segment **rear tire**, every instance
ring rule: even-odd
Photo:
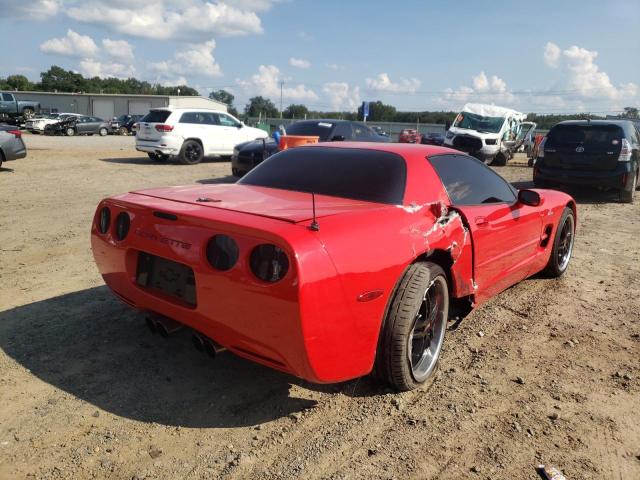
[[[68,136],[74,136],[76,133],[74,128],[70,127],[66,129],[65,134]]]
[[[32,118],[35,116],[35,112],[33,109],[29,108],[25,108],[23,111],[23,118],[27,120]]]
[[[634,203],[635,192],[638,187],[637,182],[638,184],[638,178],[637,174],[633,176],[632,183],[628,189],[624,189],[620,190],[620,198],[622,202],[627,203]]]
[[[551,253],[548,263],[543,271],[548,277],[555,278],[562,276],[567,269],[570,261],[573,249],[575,234],[575,217],[573,211],[570,207],[565,207],[557,226],[552,246]]]
[[[101,128],[100,128],[98,133],[99,133],[100,136],[106,136],[108,135],[108,131],[107,128],[103,128],[105,127]]]
[[[197,141],[193,140],[188,140],[184,142],[184,143],[178,157],[179,161],[184,164],[188,165],[192,165],[200,163],[204,157],[202,144]]]
[[[118,131],[120,135],[125,135],[123,136],[129,135],[128,129],[125,127],[120,127]]]
[[[394,296],[381,333],[381,338],[376,358],[375,375],[399,391],[411,390],[421,386],[432,377],[436,370],[446,330],[449,308],[449,299],[446,273],[439,265],[429,262],[419,262],[410,266],[403,276]]]

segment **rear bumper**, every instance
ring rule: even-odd
[[[181,146],[173,142],[164,139],[159,141],[152,141],[136,140],[136,150],[143,152],[149,153],[153,153],[165,155],[176,155],[180,152]]]
[[[593,186],[598,186],[608,188],[623,188],[627,187],[631,180],[632,162],[619,162],[618,166],[613,170],[592,171],[588,170],[574,170],[545,167],[543,159],[537,159],[534,165],[533,177],[534,181],[540,181],[559,184]]]
[[[120,299],[135,309],[156,313],[177,321],[205,335],[237,355],[278,370],[318,383],[338,382],[364,375],[370,372],[375,349],[366,352],[344,346],[349,340],[348,334],[357,322],[351,317],[352,307],[343,303],[344,295],[333,264],[310,231],[295,224],[228,211],[216,212],[216,220],[200,217],[193,206],[183,207],[158,198],[144,197],[130,204],[131,195],[124,195],[101,203],[96,213],[105,205],[110,207],[112,223],[109,233],[103,235],[97,231],[94,217],[91,235],[92,252],[99,270],[105,282]],[[195,276],[196,306],[189,305],[136,284],[136,272],[139,252],[145,252],[192,267]],[[250,271],[247,258],[254,247],[262,243],[274,243],[284,248],[291,262],[289,274],[280,282],[267,284],[256,279]],[[237,265],[227,271],[214,270],[206,260],[206,245],[214,231],[228,233],[237,241],[241,255]],[[131,229],[124,241],[117,241],[111,232],[114,228],[113,221],[121,211],[127,211],[131,218]],[[175,212],[179,218],[178,222],[158,219],[151,212],[168,209]],[[297,250],[286,240],[292,234],[303,236],[296,239]],[[370,307],[366,304],[356,304],[361,308]],[[307,267],[300,263],[301,256]]]
[[[4,145],[2,149],[2,153],[3,153],[6,161],[21,159],[27,157],[27,149],[24,143],[21,139],[17,139],[14,141]]]

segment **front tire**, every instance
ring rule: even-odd
[[[70,127],[68,128],[67,128],[65,132],[67,136],[74,136],[76,133],[74,128]]]
[[[498,166],[505,166],[507,163],[507,156],[501,152],[494,157],[492,161],[489,165]]]
[[[123,126],[119,128],[119,134],[124,136],[129,135],[129,132],[127,128]]]
[[[204,156],[203,149],[202,145],[198,141],[192,140],[186,140],[183,145],[178,158],[181,163],[188,165],[192,165],[197,164],[201,162]]]
[[[575,233],[575,217],[573,211],[570,207],[565,207],[557,227],[552,246],[551,254],[548,262],[543,272],[549,277],[554,278],[562,276],[567,269],[570,261],[573,249]]]
[[[449,298],[446,274],[440,266],[431,262],[419,262],[410,266],[403,276],[395,294],[384,325],[376,359],[376,375],[397,390],[402,391],[412,390],[424,384],[436,370],[445,335],[449,309]]]
[[[105,127],[101,128],[100,128],[98,133],[99,133],[100,136],[106,136],[108,135],[108,131],[107,128],[103,128]]]

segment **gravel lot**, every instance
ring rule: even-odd
[[[153,163],[133,149],[133,137],[48,137],[24,135],[30,152],[26,159],[5,163],[0,175],[0,478],[109,479],[307,478],[320,479],[435,478],[538,479],[534,466],[543,463],[557,466],[571,479],[640,479],[640,205],[619,204],[612,195],[593,192],[574,192],[579,203],[577,240],[570,270],[560,281],[533,277],[506,291],[449,329],[438,378],[424,390],[396,395],[366,378],[337,385],[314,386],[224,353],[214,362],[193,349],[187,331],[165,341],[147,331],[142,318],[111,296],[94,266],[89,243],[90,222],[97,202],[105,196],[143,187],[232,181],[229,162],[210,161],[194,166]],[[529,185],[532,170],[520,163],[496,169],[516,185]]]

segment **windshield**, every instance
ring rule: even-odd
[[[118,122],[122,122],[120,123],[126,122],[129,118],[129,116],[127,115],[121,115],[115,120]]]
[[[406,165],[404,159],[397,154],[375,150],[327,147],[300,147],[282,151],[270,157],[242,178],[238,183],[266,187],[381,203],[397,205],[403,203],[406,177]]]
[[[333,129],[334,124],[330,122],[316,121],[305,121],[301,122],[297,122],[285,127],[287,135],[306,136],[318,136],[320,142],[327,141]]]
[[[483,133],[499,133],[501,129],[505,119],[504,117],[488,117],[466,112],[461,112],[457,117],[453,125],[454,127],[474,130]]]
[[[616,125],[556,125],[548,134],[547,145],[561,146],[566,145],[574,146],[578,144],[585,146],[596,146],[600,147],[620,145],[623,134],[622,129]]]

